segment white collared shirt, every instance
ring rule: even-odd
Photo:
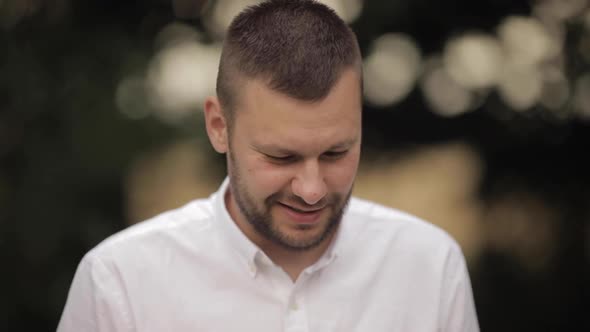
[[[227,178],[219,190],[207,199],[198,200],[128,228],[108,238],[84,256],[76,272],[58,328],[58,332],[129,331],[187,331],[318,332],[371,331],[446,332],[479,331],[470,282],[463,255],[456,242],[440,229],[410,215],[365,201],[352,198],[333,242],[323,256],[313,265],[304,270],[295,282],[242,233],[229,216],[224,203],[224,194],[228,186]]]

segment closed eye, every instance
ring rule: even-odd
[[[322,154],[325,159],[333,160],[334,159],[338,159],[344,156],[348,153],[348,150],[343,150],[345,151],[328,151]]]
[[[296,157],[292,155],[281,156],[277,156],[265,154],[263,155],[272,162],[277,163],[287,163],[292,162],[296,160]]]

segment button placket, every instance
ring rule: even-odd
[[[285,331],[294,332],[299,332],[308,331],[309,329],[308,319],[305,308],[303,293],[306,277],[302,275],[303,278],[299,278],[293,286],[289,295],[286,311],[285,324]]]
[[[292,296],[291,301],[286,314],[285,325],[285,331],[294,332],[299,332],[308,331],[308,323],[305,310],[301,301],[298,297]]]

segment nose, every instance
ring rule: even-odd
[[[301,165],[301,167],[292,182],[292,189],[293,193],[304,200],[307,204],[312,205],[318,203],[327,193],[327,188],[319,164],[317,160],[313,160],[311,161],[307,161]]]

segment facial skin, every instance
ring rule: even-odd
[[[212,97],[204,104],[208,134],[214,147],[218,152],[227,154],[230,189],[226,202],[230,214],[238,226],[251,240],[262,248],[278,248],[289,251],[308,251],[328,243],[339,223],[352,189],[359,162],[361,137],[361,95],[359,74],[353,70],[346,70],[328,95],[322,100],[317,102],[301,101],[272,90],[260,80],[246,80],[236,104],[233,128],[228,128],[218,100]]]

